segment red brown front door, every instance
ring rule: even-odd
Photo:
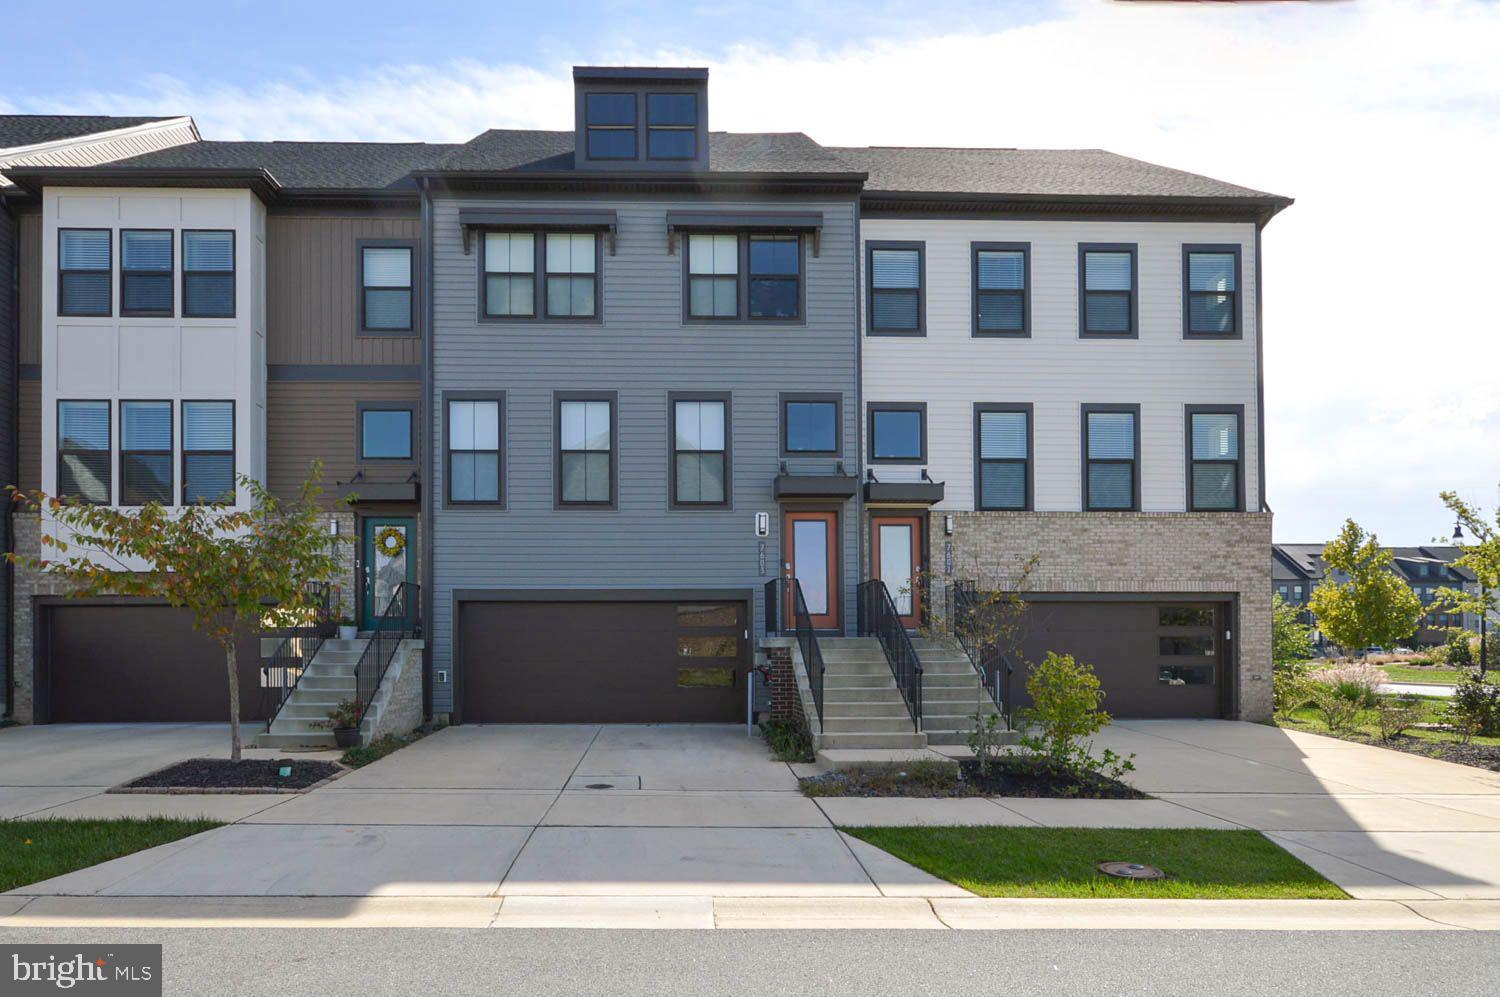
[[[872,575],[885,583],[904,626],[913,630],[919,625],[922,607],[920,590],[923,517],[909,515],[872,515]]]
[[[822,629],[839,629],[839,542],[838,513],[829,511],[787,511],[784,520],[785,555],[783,576],[787,581],[787,622],[795,624],[795,608],[792,601],[790,581],[795,578],[800,584],[812,626]]]

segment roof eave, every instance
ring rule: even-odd
[[[1137,214],[1162,213],[1222,216],[1236,214],[1263,224],[1293,203],[1293,199],[1276,195],[1217,196],[1165,195],[1072,195],[884,190],[867,188],[861,193],[862,206],[877,211],[887,206],[895,210],[981,210],[992,213],[1015,212],[1053,213],[1083,212],[1087,213],[1114,212]]]
[[[509,171],[427,170],[413,172],[412,176],[420,182],[451,189],[617,189],[640,190],[771,190],[782,192],[804,190],[860,192],[868,175],[861,172],[756,172],[710,171],[674,173],[650,171]]]
[[[262,168],[248,169],[200,168],[123,168],[115,166],[95,167],[30,167],[6,170],[6,175],[17,185],[38,196],[45,187],[179,187],[202,188],[227,187],[252,189],[262,200],[274,200],[283,190],[272,174]]]

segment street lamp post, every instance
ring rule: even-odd
[[[1487,646],[1488,589],[1483,578],[1476,577],[1481,589],[1480,618],[1480,638],[1479,671],[1481,678],[1486,674],[1487,664]],[[1456,521],[1453,534],[1453,540],[1457,543],[1462,542],[1463,536],[1460,522]]]

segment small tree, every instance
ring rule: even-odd
[[[307,582],[328,579],[337,572],[336,539],[326,533],[323,510],[319,505],[321,465],[315,462],[296,502],[285,506],[253,478],[239,477],[252,502],[247,510],[225,505],[193,505],[170,511],[155,503],[129,511],[104,506],[73,503],[37,492],[14,498],[29,502],[60,526],[57,537],[44,530],[40,542],[58,553],[58,559],[7,554],[7,559],[68,581],[74,598],[113,595],[154,597],[192,612],[195,626],[223,649],[228,678],[232,760],[241,759],[240,708],[236,641],[259,630],[263,614],[273,605],[282,614],[301,614],[313,608]]]
[[[1442,491],[1439,496],[1447,508],[1454,513],[1457,522],[1475,542],[1461,545],[1463,553],[1453,561],[1453,565],[1467,570],[1475,576],[1477,591],[1446,587],[1437,592],[1430,611],[1437,613],[1477,614],[1484,623],[1482,631],[1487,630],[1487,622],[1497,609],[1496,594],[1500,589],[1500,528],[1500,509],[1495,512],[1495,526],[1487,521],[1481,508],[1467,503],[1453,491]],[[1484,647],[1478,658],[1481,674],[1491,665],[1496,653],[1486,638]]]
[[[1330,578],[1313,590],[1308,604],[1320,628],[1335,644],[1363,656],[1366,648],[1372,645],[1388,645],[1405,639],[1415,632],[1423,614],[1422,604],[1414,592],[1394,571],[1392,554],[1380,547],[1376,536],[1366,532],[1351,519],[1346,522],[1339,535],[1324,548],[1323,557],[1330,570]]]
[[[1047,764],[1065,769],[1080,777],[1102,773],[1117,780],[1124,772],[1134,770],[1133,755],[1123,758],[1106,748],[1099,759],[1092,756],[1090,744],[1084,742],[1108,724],[1111,718],[1101,707],[1104,696],[1099,679],[1090,665],[1077,661],[1070,655],[1048,652],[1043,660],[1030,665],[1026,685],[1034,705],[1025,710],[1025,717],[1032,730],[1021,736],[1019,744]]]
[[[1297,608],[1285,602],[1278,594],[1273,597],[1272,618],[1272,655],[1273,665],[1280,666],[1303,662],[1312,658],[1315,653],[1312,629],[1300,620],[1301,613]]]

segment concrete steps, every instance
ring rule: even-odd
[[[328,713],[342,701],[354,698],[358,689],[354,672],[368,641],[362,638],[350,641],[326,640],[320,646],[313,660],[307,664],[297,685],[267,731],[257,736],[256,743],[259,747],[282,749],[332,748],[336,746],[333,732],[324,725]]]

